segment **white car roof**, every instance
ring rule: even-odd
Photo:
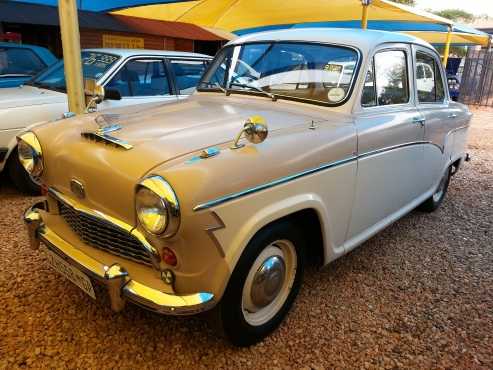
[[[371,50],[378,45],[384,43],[411,43],[421,45],[435,50],[430,44],[421,39],[405,34],[394,32],[371,30],[354,29],[332,28],[298,28],[292,29],[260,32],[247,35],[234,40],[228,44],[233,45],[247,42],[268,41],[303,41],[329,43],[356,47],[363,52]]]
[[[100,52],[114,54],[118,55],[124,58],[139,55],[163,56],[168,57],[183,57],[204,58],[211,59],[212,57],[208,55],[196,53],[176,51],[161,50],[139,49],[129,49],[107,48],[94,48],[90,49],[85,49],[82,51],[87,51]]]

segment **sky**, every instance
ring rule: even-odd
[[[417,7],[424,9],[440,10],[448,8],[456,8],[465,10],[476,15],[481,15],[486,14],[493,18],[493,0],[416,0]]]

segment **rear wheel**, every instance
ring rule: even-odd
[[[41,195],[41,190],[40,186],[33,181],[20,162],[18,155],[17,148],[15,148],[10,154],[7,166],[8,166],[8,172],[11,179],[17,189],[26,194],[33,195]]]
[[[451,174],[451,168],[449,167],[441,179],[439,184],[434,194],[423,203],[419,206],[419,210],[430,213],[434,211],[439,208],[443,201],[447,192],[450,180]]]
[[[294,226],[287,222],[279,222],[263,229],[252,239],[243,253],[231,277],[222,300],[218,308],[222,329],[232,343],[239,346],[247,346],[258,342],[277,328],[289,310],[298,293],[302,281],[304,257],[304,247],[303,239]]]

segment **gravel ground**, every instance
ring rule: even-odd
[[[142,368],[193,369],[218,368],[229,369],[434,368],[493,369],[493,114],[493,110],[476,111],[469,141],[469,150],[473,159],[454,177],[442,208],[432,215],[413,212],[352,252],[321,271],[308,270],[302,290],[295,306],[280,329],[262,343],[245,349],[233,348],[224,340],[215,336],[203,319],[161,317],[130,305],[122,314],[112,314],[105,301],[94,302],[76,287],[45,266],[42,257],[28,249],[20,214],[34,200],[20,195],[3,180],[0,191],[0,301],[3,307],[0,317],[0,368],[30,367],[99,368]]]

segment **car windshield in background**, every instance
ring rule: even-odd
[[[38,73],[46,67],[46,66],[32,50],[19,48],[0,48],[0,77],[32,76]]]
[[[200,83],[199,90],[204,91],[209,90],[250,92],[275,97],[309,101],[331,105],[341,104],[348,96],[353,82],[359,55],[355,50],[344,47],[311,43],[289,42],[270,42],[268,43],[255,43],[226,47],[216,58]]]
[[[111,68],[116,63],[120,57],[112,54],[96,52],[85,51],[81,53],[82,60],[83,74],[84,79],[88,78],[97,80],[101,78],[105,72]],[[63,61],[62,60],[38,75],[27,84],[43,88],[61,91],[66,91],[66,86]]]

